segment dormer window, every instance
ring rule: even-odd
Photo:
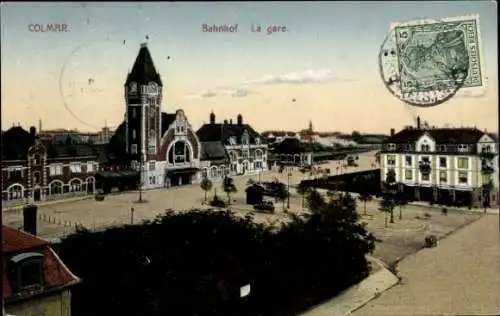
[[[242,144],[244,145],[248,145],[249,143],[249,137],[246,135],[244,135],[241,140]]]
[[[387,148],[389,150],[395,150],[396,148],[396,144],[391,144],[393,143],[389,144],[388,143]]]
[[[10,281],[13,288],[16,292],[27,290],[32,290],[37,289],[43,286],[43,254],[32,252],[27,253],[21,253],[11,258],[9,262]]]
[[[430,152],[430,145],[426,144],[422,144],[421,147],[421,152]]]
[[[260,138],[256,137],[258,138],[255,138],[255,143],[258,145],[262,144],[261,143],[261,142]]]
[[[467,152],[469,148],[468,149],[468,145],[467,145],[462,144],[458,145],[458,151],[461,152]]]
[[[236,145],[236,138],[234,137],[230,137],[229,140],[229,144],[233,146]]]

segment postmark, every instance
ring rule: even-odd
[[[421,20],[400,24],[393,24],[389,33],[383,43],[379,55],[380,73],[386,86],[391,93],[406,103],[416,106],[425,107],[434,106],[445,102],[457,94],[458,90],[484,89],[484,74],[482,62],[479,23],[479,18],[475,16],[462,17],[445,19],[439,21],[429,20]]]

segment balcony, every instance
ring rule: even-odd
[[[491,160],[495,157],[495,153],[491,152],[492,151],[488,151],[482,150],[484,151],[481,151],[480,155],[482,159]]]
[[[482,174],[490,174],[494,173],[494,167],[492,165],[487,163],[483,163],[481,169]]]
[[[419,161],[419,169],[422,174],[430,174],[431,170],[431,165],[429,161]]]

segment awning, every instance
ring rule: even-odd
[[[195,173],[200,170],[197,168],[183,168],[181,169],[175,169],[167,170],[167,174],[170,175],[176,175],[187,174],[191,174]]]

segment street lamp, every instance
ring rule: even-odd
[[[287,192],[288,190],[287,195],[287,207],[289,210],[290,206],[290,178],[292,175],[292,174],[290,171],[287,175]]]

